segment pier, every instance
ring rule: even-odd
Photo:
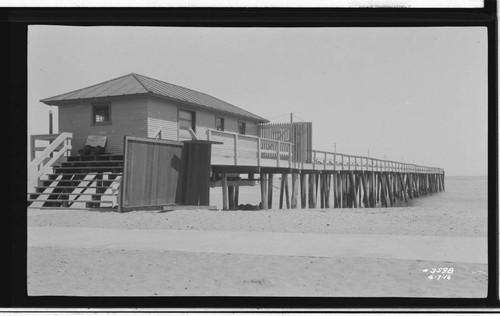
[[[395,206],[398,201],[405,201],[445,190],[445,174],[444,169],[360,156],[325,151],[311,150],[312,159],[299,161],[293,157],[294,143],[214,130],[207,130],[207,139],[219,143],[212,146],[210,183],[212,187],[222,187],[223,210],[237,209],[239,204],[239,187],[260,185],[261,198],[260,209],[271,209],[275,207],[291,209],[302,208],[366,208]],[[279,186],[279,197],[273,197],[273,186],[278,176],[281,180]]]

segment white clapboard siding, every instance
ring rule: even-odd
[[[156,136],[161,129],[161,139],[178,140],[178,111],[177,106],[175,103],[155,98],[150,98],[148,101],[148,137],[152,138]]]

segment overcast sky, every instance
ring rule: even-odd
[[[130,73],[137,73],[206,93],[273,121],[288,121],[291,112],[295,120],[313,121],[313,144],[315,149],[333,151],[336,143],[337,152],[365,155],[369,152],[374,157],[445,168],[447,175],[487,175],[487,30],[479,27],[433,28],[233,28],[101,27],[30,26],[28,36],[28,135],[48,133],[48,106],[41,103],[40,99],[68,92]],[[52,107],[55,115],[57,133],[57,107]]]

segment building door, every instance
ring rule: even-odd
[[[190,140],[192,139],[191,135],[188,130],[190,128],[194,131],[196,132],[195,112],[180,109],[179,112],[179,139],[180,141],[185,140]]]

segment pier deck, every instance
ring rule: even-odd
[[[280,184],[279,208],[283,208],[285,202],[287,208],[315,208],[319,206],[322,208],[339,207],[343,208],[374,207],[380,206],[385,207],[394,206],[397,200],[407,200],[444,190],[444,169],[360,156],[324,151],[312,150],[312,159],[308,161],[298,161],[293,156],[293,143],[213,130],[208,130],[206,139],[220,143],[212,146],[211,162],[212,176],[212,186],[222,186],[223,209],[237,209],[239,186],[260,184],[261,194],[260,208],[268,209],[273,207],[273,193],[274,175],[279,175],[281,179]],[[291,189],[289,185],[289,178],[291,178]],[[300,194],[300,206],[298,199]]]

